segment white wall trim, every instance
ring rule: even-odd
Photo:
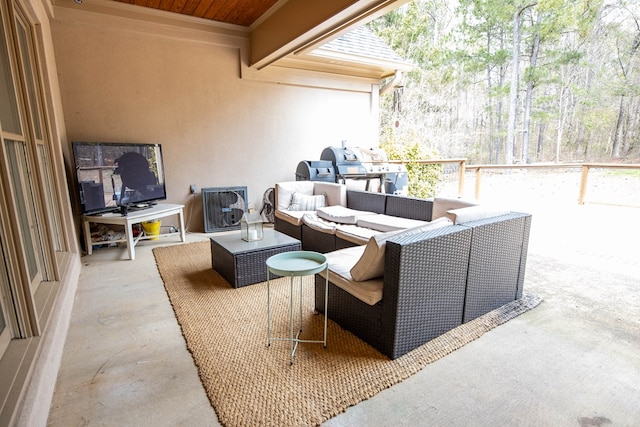
[[[134,10],[132,5],[111,1],[100,0],[99,6],[93,6],[97,2],[89,0],[83,0],[83,5],[77,5],[71,0],[56,0],[55,15],[55,21],[64,23],[77,24],[83,23],[95,27],[162,37],[170,39],[186,39],[192,41],[198,41],[224,47],[245,47],[248,42],[248,34],[243,27],[235,26],[231,29],[223,28],[207,20],[180,15],[137,6],[141,11]],[[163,15],[164,19],[145,19],[151,15],[147,10],[158,13]],[[124,13],[111,13],[115,10],[113,5],[119,5],[115,9]],[[69,7],[69,3],[80,7]],[[61,3],[65,6],[57,6]],[[125,7],[121,11],[119,7]]]
[[[58,373],[60,366],[67,334],[71,318],[72,310],[79,279],[81,264],[79,255],[74,255],[51,310],[51,314],[42,333],[35,361],[33,365],[30,377],[25,387],[25,392],[15,418],[17,426],[46,426]]]

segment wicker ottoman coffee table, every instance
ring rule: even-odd
[[[263,240],[248,242],[241,239],[240,232],[217,235],[210,238],[211,243],[212,267],[235,288],[266,281],[267,279],[265,263],[270,256],[285,252],[302,250],[300,241],[289,236],[272,229],[265,229]]]

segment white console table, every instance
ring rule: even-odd
[[[127,216],[123,216],[119,213],[107,213],[92,215],[83,215],[83,223],[87,252],[88,256],[92,254],[93,245],[109,243],[126,242],[130,260],[135,260],[135,246],[139,240],[153,239],[172,236],[179,234],[182,242],[186,241],[184,226],[183,209],[185,205],[169,204],[159,204],[148,208],[129,212]],[[179,231],[155,235],[146,235],[142,232],[134,238],[132,230],[132,225],[147,221],[157,220],[157,219],[173,215],[179,215]],[[125,239],[113,240],[101,242],[93,242],[91,236],[90,227],[90,223],[112,224],[123,225],[125,229]]]

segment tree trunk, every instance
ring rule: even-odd
[[[624,131],[624,124],[626,120],[628,104],[625,94],[621,95],[620,104],[614,139],[611,154],[615,158],[619,158],[620,154],[621,144],[623,143]],[[628,63],[626,67],[622,64],[621,65],[624,79],[627,86],[630,82],[633,71],[633,58],[640,47],[640,30],[638,30],[629,53]]]
[[[559,120],[558,127],[556,137],[556,146],[555,163],[559,163],[560,161],[561,148],[563,136],[565,122],[566,116],[566,108],[565,104],[568,105],[568,101],[565,100],[565,91],[563,87],[560,96]]]
[[[634,96],[629,104],[627,111],[628,111],[628,116],[629,122],[626,128],[627,129],[624,146],[623,148],[624,152],[623,153],[625,157],[631,154],[638,140],[638,127],[640,119],[638,116],[638,98]]]
[[[493,140],[495,151],[495,157],[496,163],[499,163],[500,155],[500,150],[503,145],[501,140],[503,139],[500,135],[503,131],[503,106],[504,102],[501,93],[498,97],[496,108],[496,123],[495,128],[497,131]],[[505,66],[501,64],[498,70],[498,88],[502,88],[504,86]],[[500,48],[504,50],[504,32],[501,28],[500,33]]]
[[[623,94],[620,98],[620,103],[617,121],[616,126],[615,134],[612,146],[611,156],[615,158],[620,158],[620,148],[623,137],[623,125],[625,120],[626,112],[626,106],[625,97]]]
[[[586,159],[583,152],[584,147],[585,133],[585,128],[577,120],[576,124],[577,128],[576,133],[576,142],[575,153],[580,156],[583,158],[581,160],[585,161]]]
[[[537,145],[536,156],[536,160],[540,162],[543,158],[543,157],[544,135],[546,130],[546,122],[541,122],[539,126],[538,135]]]
[[[491,67],[488,63],[486,68],[487,76],[487,99],[489,106],[488,110],[489,116],[489,152],[490,156],[489,163],[492,164],[497,163],[498,155],[497,151],[494,148],[494,138],[495,132],[494,125],[493,114],[491,106],[493,100],[491,96],[493,86],[491,72]],[[490,49],[491,41],[491,36],[488,32],[487,39],[487,49]]]
[[[592,132],[587,132],[584,122],[582,120],[578,120],[577,126],[579,126],[578,131],[576,152],[579,153],[584,161],[588,160],[590,144],[590,139],[592,136]],[[591,69],[587,69],[585,74],[584,81],[585,81],[584,85],[587,93],[591,93],[592,89],[592,84],[595,74],[595,72]],[[588,52],[588,63],[595,63],[592,52]],[[583,114],[587,110],[582,103],[579,108]]]
[[[501,156],[501,149],[503,145],[502,142],[504,138],[499,135],[504,131],[503,124],[503,111],[504,103],[502,95],[499,95],[496,107],[496,123],[495,127],[498,132],[494,135],[494,139],[495,155],[496,163],[498,163]],[[499,68],[499,78],[498,87],[501,88],[504,86],[504,65]]]
[[[530,57],[530,76],[527,82],[525,101],[523,116],[523,126],[522,149],[521,159],[523,164],[529,163],[529,154],[528,156],[530,120],[532,100],[532,95],[534,84],[534,79],[533,75],[535,72],[540,41],[539,31],[536,30],[533,43],[532,50]],[[538,27],[540,20],[540,14],[537,19],[536,27]]]
[[[517,106],[519,79],[519,55],[520,33],[520,19],[522,10],[519,10],[514,13],[513,24],[513,41],[511,63],[510,88],[509,97],[509,107],[507,127],[507,138],[505,146],[505,164],[512,164],[514,160],[514,151],[516,127],[517,115]]]
[[[495,111],[495,124],[491,142],[493,144],[494,162],[499,164],[501,153],[502,139],[501,135],[503,131],[503,109],[504,103],[502,95],[500,94],[497,99]],[[497,87],[501,89],[504,85],[505,65],[498,66],[498,78]],[[501,30],[499,34],[500,40],[500,48],[504,49],[504,32]]]

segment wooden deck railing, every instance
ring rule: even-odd
[[[589,170],[594,168],[607,169],[636,169],[640,170],[640,164],[621,164],[589,163],[583,163],[582,166],[582,173],[581,177],[579,197],[578,202],[580,205],[584,204],[584,200],[587,188],[588,176]]]
[[[475,198],[479,200],[483,170],[496,169],[553,169],[582,168],[578,199],[578,204],[583,205],[587,189],[588,177],[590,169],[635,169],[640,170],[640,164],[595,163],[571,163],[551,164],[547,163],[531,164],[497,165],[490,164],[480,165],[466,165],[466,159],[435,159],[431,160],[420,160],[415,163],[422,164],[458,164],[459,168],[458,175],[458,197],[464,196],[465,180],[465,173],[468,171],[475,171]],[[391,163],[396,163],[405,164],[409,162],[401,161],[391,161]]]
[[[410,163],[427,164],[456,164],[459,166],[458,177],[458,195],[462,197],[464,190],[465,179],[466,165],[466,159],[435,159],[431,160],[425,160],[413,161]],[[410,162],[399,160],[390,160],[389,163],[400,164],[406,164]]]

